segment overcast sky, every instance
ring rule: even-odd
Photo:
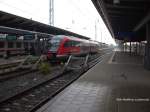
[[[68,30],[79,34],[87,36],[93,39],[94,40],[100,41],[108,43],[114,43],[109,32],[103,22],[97,11],[91,1],[92,0],[54,0],[54,26]],[[20,16],[38,21],[47,24],[49,24],[49,0],[0,0],[0,10],[15,14]],[[95,24],[96,26],[96,31],[95,28]]]

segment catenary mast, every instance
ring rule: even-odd
[[[49,0],[49,24],[52,26],[54,26],[54,0]]]

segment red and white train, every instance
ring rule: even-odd
[[[53,36],[51,40],[50,39],[48,43],[49,45],[47,55],[47,59],[63,59],[69,56],[70,55],[83,55],[91,53],[97,53],[99,51],[99,47],[100,47],[99,43],[91,40],[82,39],[75,37],[71,36],[59,35],[55,35],[57,36]]]

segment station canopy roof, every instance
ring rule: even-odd
[[[115,39],[129,41],[141,41],[145,40],[146,36],[146,26],[145,24],[149,21],[150,17],[150,0],[92,0],[92,1],[100,15],[101,15],[104,21],[112,35]]]
[[[88,39],[90,38],[68,31],[66,31],[66,30],[55,27],[42,23],[29,19],[24,18],[16,15],[1,11],[0,12],[0,31],[1,33],[5,33],[9,32],[12,33],[16,34],[15,33],[23,34],[27,31],[25,30],[29,31],[40,32],[43,34],[46,33],[54,35],[69,35],[81,38]],[[8,30],[4,30],[8,28],[8,27],[10,27],[10,29]],[[20,30],[14,30],[17,29],[22,29],[22,31]],[[15,28],[16,29],[11,29],[11,28]],[[3,27],[4,25],[4,29]]]

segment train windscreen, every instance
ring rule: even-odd
[[[50,46],[49,47],[49,51],[57,52],[56,51],[58,50],[60,43],[62,39],[63,38],[53,37],[49,42]]]

